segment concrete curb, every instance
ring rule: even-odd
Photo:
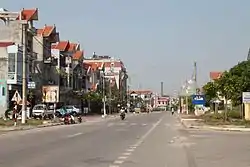
[[[0,132],[4,132],[19,131],[27,130],[42,128],[56,126],[62,125],[65,123],[50,123],[48,124],[44,124],[36,126],[26,126],[20,127],[16,126],[18,127],[13,127],[0,129]]]
[[[63,124],[65,123],[61,122],[59,123],[49,123],[36,126],[20,126],[14,127],[14,126],[6,128],[1,129],[0,127],[0,132],[6,132],[21,131],[34,129],[50,127],[55,126],[65,125]],[[84,119],[83,118],[82,123],[92,123],[105,121],[112,120],[119,118],[120,116],[121,115],[118,114],[114,115],[108,116],[104,118],[100,116],[101,117],[97,117],[97,119],[89,120]],[[134,116],[134,114],[129,114],[126,116],[131,117],[129,116]]]
[[[224,131],[228,131],[243,132],[250,132],[250,128],[238,127],[226,127],[210,126],[199,126],[189,125],[186,123],[185,122],[185,121],[194,120],[200,120],[198,119],[183,119],[178,116],[178,117],[180,120],[180,121],[185,128],[190,129],[205,130],[209,130]]]

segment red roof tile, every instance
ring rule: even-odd
[[[54,31],[56,34],[55,28],[56,30],[55,26],[48,26],[44,25],[46,26],[42,29],[37,29],[37,34],[42,36],[45,37],[49,37]]]
[[[69,43],[69,47],[68,51],[76,51],[78,49],[78,45],[80,44],[74,43]]]
[[[92,71],[95,71],[102,67],[103,63],[101,62],[86,62],[88,63],[84,62],[84,64],[91,66]]]
[[[149,90],[130,90],[129,93],[135,92],[137,94],[152,94],[153,92]]]
[[[112,62],[105,62],[104,66],[107,67],[113,67],[111,66],[116,67],[122,67],[122,63],[119,61],[116,61]],[[112,64],[113,62],[113,66]]]
[[[29,21],[34,20],[38,20],[38,9],[24,9],[21,11],[22,15],[22,20],[26,20]],[[19,17],[18,15],[17,20],[19,20],[20,15]]]
[[[7,47],[11,45],[14,45],[14,42],[0,42],[0,47]]]
[[[83,57],[83,51],[77,51],[73,54],[72,58],[75,60],[78,60]]]
[[[69,41],[61,41],[57,43],[55,47],[55,48],[52,49],[59,49],[61,51],[68,51],[69,45]]]
[[[210,79],[215,80],[220,78],[223,73],[224,72],[210,72]]]

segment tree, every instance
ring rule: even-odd
[[[242,92],[249,91],[250,89],[250,61],[244,61],[240,63],[239,63],[233,67],[228,71],[224,72],[221,78],[216,81],[217,82],[219,91],[223,97],[224,96],[227,99],[231,99],[233,105],[237,105],[241,104]]]
[[[99,113],[99,114],[101,113],[102,103],[102,95],[100,93],[91,91],[87,93],[86,93],[82,96],[83,100],[88,102],[89,109],[90,109],[92,113]]]
[[[203,86],[203,89],[205,96],[207,104],[211,102],[213,100],[211,99],[217,98],[218,94],[218,87],[217,82],[209,82]]]

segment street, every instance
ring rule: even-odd
[[[233,167],[237,166],[244,167],[250,166],[250,161],[249,157],[250,149],[250,145],[249,141],[250,133],[222,132],[209,131],[189,130],[184,129],[178,119],[167,112],[158,112],[154,113],[128,116],[125,120],[115,119],[89,123],[84,123],[76,125],[52,127],[9,133],[4,135],[0,135],[0,166],[7,167],[146,167],[212,167],[223,167],[221,166]]]

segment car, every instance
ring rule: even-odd
[[[34,106],[32,110],[32,115],[35,119],[37,118],[44,119],[49,118],[49,119],[53,118],[53,112],[50,111],[45,104],[38,104]]]
[[[80,109],[80,108],[75,107],[77,106],[71,105],[66,105],[65,107],[67,111],[67,113],[69,113],[73,115],[74,116],[82,114],[81,110]]]

